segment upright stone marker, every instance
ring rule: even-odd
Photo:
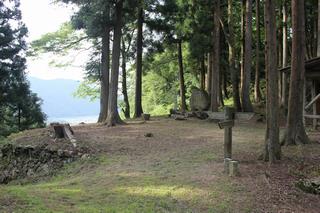
[[[232,158],[232,128],[234,125],[234,112],[233,108],[227,107],[225,107],[225,120],[221,122],[218,123],[220,128],[220,129],[224,129],[224,158]]]

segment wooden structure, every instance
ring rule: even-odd
[[[315,130],[317,126],[318,119],[320,119],[320,64],[320,57],[318,57],[313,59],[305,61],[305,68],[306,72],[305,75],[305,86],[304,91],[302,91],[304,94],[304,118],[307,119],[312,119],[312,125]],[[280,72],[289,72],[291,71],[291,67],[288,67],[280,69]]]
[[[234,126],[234,122],[233,117],[234,112],[233,108],[227,107],[225,107],[225,116],[224,120],[218,123],[220,129],[224,129],[224,158],[232,158],[232,127]]]

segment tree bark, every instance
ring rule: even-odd
[[[211,93],[212,77],[212,53],[208,53],[207,64],[208,62],[207,67],[207,91],[209,95],[209,97],[211,97]]]
[[[180,90],[181,106],[180,110],[183,112],[185,112],[187,109],[186,103],[185,90],[184,76],[183,63],[182,46],[182,42],[180,39],[178,42],[178,54],[179,72]]]
[[[211,111],[216,112],[218,111],[219,104],[220,88],[220,19],[220,0],[216,0],[214,6],[214,20],[213,41],[214,46],[213,51],[213,64],[211,88],[211,105],[210,107]]]
[[[136,118],[141,117],[142,113],[143,113],[142,104],[142,63],[143,43],[143,15],[144,17],[142,3],[140,2],[138,14],[137,29],[138,29],[137,38],[137,49],[136,68],[136,78],[135,97],[135,110],[134,117]]]
[[[118,112],[117,100],[118,96],[118,84],[119,76],[120,54],[121,43],[122,29],[122,20],[123,0],[120,0],[116,3],[115,8],[115,17],[114,36],[113,40],[112,61],[111,76],[110,91],[109,95],[108,114],[107,120],[106,122],[108,126],[114,126],[118,124],[122,124],[124,123],[121,119]]]
[[[127,90],[127,78],[126,61],[126,52],[125,43],[123,40],[122,45],[122,90],[124,101],[125,108],[124,108],[123,112],[125,116],[126,119],[129,119],[130,117],[130,107]]]
[[[256,61],[255,78],[254,95],[254,99],[256,103],[260,102],[261,100],[260,81],[260,45],[261,41],[260,30],[260,0],[256,0],[256,37],[257,35],[256,44]]]
[[[244,69],[245,53],[244,55],[245,49],[245,29],[246,11],[246,0],[242,0],[241,11],[242,9],[241,22],[241,38],[240,55],[240,89],[240,93],[242,93],[243,81],[242,79],[244,74]]]
[[[302,91],[304,91],[305,79],[305,38],[305,19],[304,4],[304,0],[292,0],[292,29],[293,33],[292,44],[291,74],[290,80],[289,103],[288,107],[287,130],[285,140],[285,144],[288,145],[302,144],[309,143],[309,140],[304,127],[303,120],[303,114],[304,108],[303,103],[304,95]]]
[[[98,120],[99,123],[105,122],[107,118],[108,114],[108,110],[109,90],[109,80],[110,60],[110,28],[106,25],[102,39],[102,48],[100,74],[101,75],[100,80],[101,85],[100,94],[100,112]]]
[[[241,105],[239,91],[239,82],[237,69],[235,67],[235,50],[234,31],[234,27],[233,22],[234,24],[233,15],[233,4],[232,6],[233,1],[232,0],[228,0],[228,20],[229,36],[229,40],[228,44],[229,54],[228,58],[229,64],[229,68],[231,75],[232,87],[232,91],[234,106],[237,111],[241,111]]]
[[[245,32],[245,45],[244,60],[243,71],[241,81],[242,81],[241,86],[242,84],[241,92],[242,110],[245,112],[253,112],[253,107],[250,98],[250,91],[251,73],[252,51],[252,0],[246,0],[246,14],[245,25],[246,23]]]
[[[202,60],[201,58],[200,67],[200,88],[203,90],[205,90],[205,57],[203,56]]]
[[[100,111],[98,121],[100,123],[105,122],[107,118],[108,112],[109,89],[109,83],[110,61],[110,28],[109,23],[105,23],[102,38],[101,60],[100,69],[100,87],[101,85],[100,92]],[[110,18],[110,7],[108,3],[105,9],[105,11],[107,19],[108,21]]]
[[[266,37],[266,57],[267,87],[267,100],[266,104],[267,112],[267,124],[265,145],[264,154],[264,160],[273,163],[281,158],[281,147],[279,141],[279,103],[278,92],[279,88],[278,81],[277,56],[276,29],[276,19],[275,4],[274,0],[265,0],[265,15]]]
[[[222,87],[223,91],[223,94],[226,99],[229,99],[229,97],[227,89],[228,84],[227,77],[227,73],[225,72],[223,72],[222,77],[223,79],[222,80],[223,86],[222,84],[223,89]],[[222,100],[224,99],[222,98],[221,98]]]
[[[317,35],[317,56],[320,57],[320,0],[318,0],[318,20]]]
[[[282,62],[282,66],[283,68],[287,66],[288,64],[288,50],[287,43],[288,43],[287,39],[288,35],[287,34],[287,17],[286,4],[286,0],[283,0],[282,10],[283,18],[283,52],[282,56],[283,56]],[[281,105],[286,113],[287,110],[288,104],[288,89],[289,91],[288,84],[288,77],[287,73],[283,72],[282,75],[282,94]]]

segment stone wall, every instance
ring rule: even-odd
[[[75,150],[52,150],[48,149],[46,145],[33,147],[31,146],[17,146],[10,144],[6,144],[0,148],[0,184],[4,184],[8,183],[13,180],[28,178],[29,179],[35,179],[40,177],[52,175],[53,174],[66,163],[71,162],[80,157],[84,155],[82,151],[74,149]]]

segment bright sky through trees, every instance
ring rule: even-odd
[[[73,10],[72,8],[66,8],[64,4],[63,6],[53,4],[51,0],[21,0],[21,4],[22,18],[27,27],[29,31],[29,36],[27,40],[29,42],[36,39],[40,38],[40,36],[46,33],[51,32],[58,30],[60,25],[65,22],[69,21]],[[27,71],[29,76],[35,77],[43,79],[71,79],[78,80],[82,79],[82,67],[55,68],[48,65],[50,60],[49,58],[42,58],[35,60],[28,59],[28,67]]]

